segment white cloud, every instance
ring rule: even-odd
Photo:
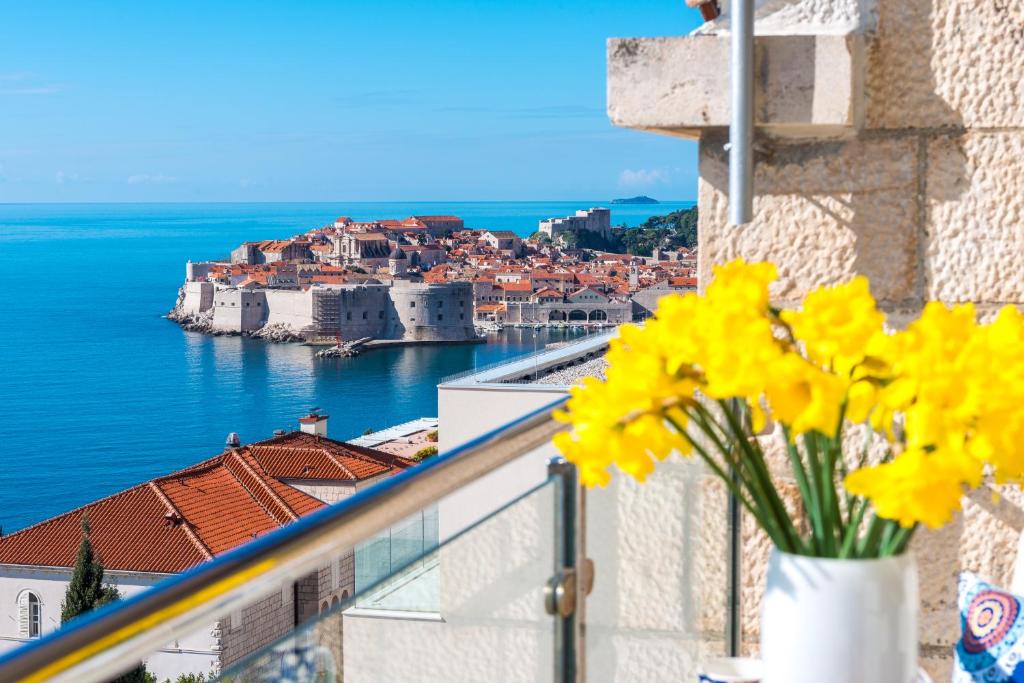
[[[137,174],[128,177],[126,181],[129,185],[150,184],[172,184],[178,181],[176,177],[160,174]]]
[[[625,169],[619,174],[618,185],[625,187],[638,187],[649,186],[657,184],[667,184],[669,181],[669,174],[663,169]]]
[[[40,84],[31,72],[8,72],[0,74],[0,95],[45,95],[54,94],[62,91],[65,86],[58,84]]]
[[[59,186],[70,182],[77,182],[81,177],[76,173],[70,173],[62,170],[55,173],[55,181]]]
[[[0,94],[5,95],[47,95],[59,93],[63,90],[63,87],[58,85],[49,85],[45,86],[35,86],[12,88],[8,88],[0,89]]]

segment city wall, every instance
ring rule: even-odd
[[[340,335],[345,341],[369,337],[377,339],[425,342],[474,341],[472,286],[468,283],[427,284],[397,280],[392,284],[357,284],[317,286],[305,290],[277,289],[242,289],[205,282],[188,281],[183,285],[178,303],[171,318],[209,318],[207,331],[220,334],[257,334],[264,328],[282,330],[293,336],[309,340],[333,339]]]
[[[390,292],[393,306],[385,338],[415,341],[470,341],[476,338],[473,323],[473,302],[472,287],[470,283],[422,284],[396,281]]]

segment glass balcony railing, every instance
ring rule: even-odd
[[[586,493],[577,484],[575,468],[554,456],[549,440],[562,426],[550,420],[550,405],[440,457],[435,458],[135,596],[95,612],[0,658],[0,681],[107,681],[143,662],[163,680],[190,673],[227,681],[536,681],[687,680],[699,658],[727,648],[723,634],[733,619],[726,617],[725,529],[701,529],[696,521],[700,504],[716,504],[716,492],[704,493],[703,472],[684,461],[661,469],[644,489],[619,478],[607,489]]]

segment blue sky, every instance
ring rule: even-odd
[[[681,0],[479,1],[190,2],[40,2],[4,2],[0,24],[0,202],[143,201],[316,201],[596,199],[642,193],[665,199],[694,199],[696,192],[696,144],[612,127],[605,114],[605,39],[610,36],[679,35],[696,28],[700,17]]]

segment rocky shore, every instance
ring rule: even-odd
[[[305,341],[304,337],[296,333],[293,329],[282,323],[267,324],[249,335],[253,338],[262,339],[266,341],[282,343],[295,342],[301,342]]]
[[[210,334],[215,334],[213,327],[213,309],[199,314],[192,314],[184,313],[179,306],[175,306],[166,316],[169,320],[176,322],[185,330]]]

